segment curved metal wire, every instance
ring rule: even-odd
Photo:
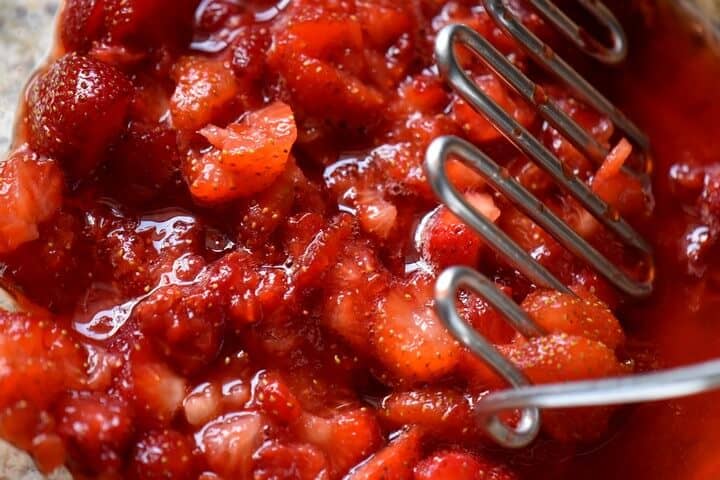
[[[644,253],[649,269],[647,281],[636,281],[614,265],[547,208],[516,180],[475,146],[457,137],[441,137],[432,142],[426,154],[425,166],[432,187],[445,205],[474,229],[515,268],[537,285],[567,292],[571,291],[496,226],[473,208],[449,181],[445,168],[450,158],[457,159],[480,174],[493,188],[502,193],[571,252],[589,263],[618,288],[631,296],[647,296],[652,290],[652,254],[649,245],[582,182],[574,175],[565,171],[559,159],[479,88],[459,65],[455,50],[456,45],[464,45],[481,58],[494,72],[538,110],[543,117],[585,154],[600,162],[608,155],[607,149],[554,104],[540,87],[531,81],[481,36],[466,26],[452,25],[441,30],[435,43],[439,71],[462,98],[488,119],[510,141],[553,177],[597,219],[629,245]],[[537,437],[540,427],[540,408],[587,406],[659,399],[695,393],[720,386],[720,362],[686,369],[655,373],[643,376],[539,386],[532,386],[521,371],[459,315],[455,305],[459,289],[468,288],[476,293],[526,337],[541,335],[543,331],[491,281],[475,270],[465,267],[450,267],[438,277],[435,293],[437,313],[452,334],[512,386],[510,390],[491,393],[476,404],[476,413],[489,434],[501,445],[512,448],[526,446]],[[607,116],[644,150],[649,146],[646,137],[601,95],[517,20],[500,0],[483,0],[492,17],[537,60],[572,88],[583,99]],[[560,31],[588,53],[603,61],[614,62],[624,57],[626,48],[625,34],[610,12],[596,0],[579,0],[611,33],[613,46],[606,48],[588,36],[549,0],[530,0]],[[497,414],[509,409],[520,409],[520,420],[514,427],[504,423]]]
[[[515,268],[537,285],[568,292],[568,288],[496,226],[468,204],[452,184],[446,174],[446,163],[453,157],[479,174],[496,190],[508,197],[518,208],[549,233],[565,248],[578,257],[583,259],[617,287],[630,295],[646,296],[652,291],[652,279],[641,282],[634,280],[580,236],[515,179],[508,175],[505,170],[471,143],[454,136],[444,136],[434,140],[426,152],[425,166],[429,182],[441,202],[474,229]]]
[[[503,313],[503,317],[517,330],[525,336],[537,336],[543,333],[512,300],[496,287],[494,283],[476,271],[466,267],[451,267],[443,272],[438,279],[435,287],[436,311],[451,333],[477,356],[485,361],[491,368],[514,388],[525,387],[529,385],[528,379],[512,362],[507,359],[487,340],[476,332],[473,327],[460,317],[455,306],[458,290],[464,287],[468,288],[480,295],[490,306]],[[540,425],[540,414],[537,407],[522,407],[520,420],[515,427],[510,427],[496,415],[483,413],[482,419],[487,431],[500,445],[510,448],[519,448],[529,444],[538,436]]]
[[[631,226],[593,192],[587,185],[574,175],[565,171],[560,160],[472,81],[458,62],[455,46],[464,45],[476,54],[506,82],[537,106],[536,98],[539,87],[530,80],[485,39],[469,27],[455,24],[445,27],[439,34],[436,41],[436,57],[440,72],[457,92],[463,98],[480,113],[506,137],[561,185],[594,217],[622,240],[625,244],[635,248],[643,255],[647,271],[646,279],[640,281],[631,278],[591,247],[558,219],[551,216],[544,206],[527,192],[520,206],[537,221],[569,249],[599,270],[606,278],[622,291],[634,297],[646,297],[652,292],[653,276],[652,248]],[[589,134],[547,99],[538,107],[543,114],[554,119],[563,129]],[[467,152],[466,148],[456,147]]]
[[[624,30],[617,19],[604,4],[596,0],[578,0],[577,2],[603,26],[610,35],[611,45],[607,46],[592,36],[570,18],[550,0],[531,0],[531,4],[535,7],[546,20],[553,24],[558,31],[585,53],[606,64],[616,64],[622,62],[627,57],[628,45],[627,38]]]
[[[523,373],[459,315],[455,305],[458,291],[463,288],[469,288],[483,299],[525,337],[541,335],[542,331],[534,324],[528,315],[481,273],[466,267],[450,267],[441,274],[436,284],[436,310],[440,318],[454,337],[485,362],[513,388],[506,390],[491,392],[475,404],[474,411],[490,436],[500,445],[509,448],[519,448],[529,445],[539,434],[541,408],[575,408],[658,401],[683,397],[720,389],[720,359],[694,365],[635,375],[594,380],[538,385],[530,385]],[[498,417],[500,413],[520,408],[521,416],[517,426],[513,427],[506,424]]]
[[[605,115],[638,146],[645,151],[649,151],[649,141],[645,134],[619,110],[561,58],[554,53],[547,45],[522,24],[505,3],[505,0],[483,0],[486,10],[500,27],[512,38],[516,39],[519,45],[537,62],[552,73],[582,99],[601,113]],[[590,3],[601,4],[597,0],[587,0],[583,3]],[[582,144],[575,145],[592,157],[590,153],[585,151]],[[646,161],[645,170],[649,172],[650,166]],[[573,137],[569,136],[570,140],[575,143]]]

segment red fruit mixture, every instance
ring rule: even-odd
[[[33,454],[44,472],[65,463],[78,478],[182,479],[513,480],[523,478],[573,478],[596,460],[555,461],[617,432],[610,408],[545,413],[543,438],[525,452],[498,452],[476,422],[472,405],[503,382],[448,334],[433,310],[433,281],[442,268],[459,264],[481,269],[513,297],[548,334],[531,340],[518,335],[478,297],[463,291],[458,300],[459,311],[536,383],[621,375],[674,362],[672,357],[637,345],[646,334],[636,328],[626,334],[614,311],[628,302],[459,162],[449,165],[450,178],[471,204],[576,290],[577,296],[537,289],[510,269],[471,229],[435,200],[421,166],[428,143],[438,135],[457,134],[481,146],[565,220],[620,263],[633,257],[535,166],[507,145],[495,129],[444,84],[432,63],[433,39],[442,26],[461,21],[480,31],[520,67],[538,77],[558,104],[613,151],[600,168],[585,158],[479,62],[466,55],[468,68],[483,90],[558,154],[562,161],[618,211],[644,225],[705,228],[685,259],[691,274],[703,276],[720,231],[717,167],[696,159],[673,167],[672,191],[688,205],[680,216],[660,202],[663,214],[651,217],[653,201],[645,187],[620,168],[637,155],[611,124],[541,73],[474,1],[313,0],[272,1],[188,0],[68,0],[60,16],[60,52],[29,86],[16,146],[0,169],[0,249],[3,286],[15,297],[18,312],[0,312],[0,435]],[[550,28],[520,2],[511,2],[518,15],[533,30],[553,42]],[[657,170],[662,193],[670,166],[661,155]],[[608,471],[619,462],[599,461]]]

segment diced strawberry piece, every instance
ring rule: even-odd
[[[389,275],[381,266],[373,251],[365,245],[358,242],[347,245],[345,253],[336,260],[336,265],[328,273],[326,279],[326,291],[325,312],[321,319],[324,325],[345,340],[357,352],[369,355],[372,349],[370,337],[373,315],[371,307],[387,287]]]
[[[331,219],[322,229],[313,231],[311,237],[305,237],[311,231],[306,231],[305,227],[311,226],[313,222],[310,216],[306,216],[296,223],[296,233],[290,241],[289,250],[295,250],[293,266],[293,279],[295,287],[301,290],[321,286],[327,271],[335,262],[338,255],[343,246],[343,242],[351,235],[353,226],[351,219],[348,214],[341,214]]]
[[[133,421],[130,408],[125,402],[117,398],[101,394],[81,394],[67,398],[59,404],[56,410],[56,416],[58,424],[58,433],[64,438],[68,445],[71,457],[83,460],[83,464],[89,464],[97,472],[117,470],[123,462],[124,454],[132,435]]]
[[[357,14],[363,30],[373,45],[378,48],[384,49],[390,46],[403,34],[412,28],[412,20],[410,16],[405,13],[400,5],[383,5],[373,1],[357,1]]]
[[[187,385],[185,379],[176,374],[165,365],[161,363],[147,363],[139,361],[132,364],[130,392],[138,417],[145,423],[150,425],[165,426],[170,424],[180,409],[185,397]]]
[[[261,81],[265,73],[266,63],[265,55],[270,43],[269,29],[257,25],[244,28],[238,29],[236,33],[237,37],[232,45],[233,52],[232,63],[233,70],[238,77],[250,83]]]
[[[133,312],[133,318],[137,319],[143,331],[147,332],[155,341],[157,348],[184,373],[196,371],[210,363],[217,356],[221,343],[221,336],[225,321],[225,314],[221,305],[217,304],[217,292],[212,289],[202,289],[198,292],[189,287],[181,287],[170,285],[156,290],[147,298],[136,306]]]
[[[258,246],[265,245],[268,239],[291,215],[291,210],[296,200],[297,190],[303,176],[302,172],[295,164],[291,155],[286,170],[267,189],[252,197],[242,209],[238,215],[241,220],[239,227],[239,237],[249,246]]]
[[[191,30],[194,12],[197,5],[197,0],[105,0],[105,27],[112,42],[131,42],[140,44],[148,42],[152,44],[175,46],[183,45],[189,41],[192,34]]]
[[[538,326],[551,333],[565,333],[569,335],[578,336],[601,342],[611,349],[615,349],[624,342],[624,334],[618,320],[607,306],[595,298],[581,298],[571,294],[567,294],[554,291],[537,290],[526,297],[521,306]]]
[[[509,358],[527,375],[531,382],[538,384],[600,378],[628,374],[627,368],[619,362],[612,350],[603,344],[583,337],[571,336],[564,334],[553,334],[543,337],[535,338],[523,343],[501,348],[504,354]],[[544,410],[543,415],[543,425],[546,432],[556,439],[563,441],[586,441],[595,439],[605,433],[612,409],[608,407],[598,407],[567,410]]]
[[[357,217],[363,230],[382,239],[386,239],[395,225],[398,212],[396,207],[390,202],[384,199],[379,192],[367,190],[358,192],[355,202],[357,206]]]
[[[470,323],[475,330],[491,342],[497,344],[505,344],[511,342],[517,333],[507,320],[486,303],[479,295],[467,290],[461,290],[458,295],[458,300],[456,307],[461,317]],[[511,291],[508,287],[500,285],[495,285],[500,289],[508,296],[512,297]]]
[[[67,0],[64,4],[60,18],[59,28],[61,41],[66,50],[83,50],[87,49],[92,41],[100,37],[103,28],[104,18],[104,0]]]
[[[302,440],[317,446],[324,451],[330,464],[330,471],[333,478],[344,473],[377,450],[382,441],[380,429],[374,414],[368,408],[362,408],[334,413],[331,418],[324,418],[305,413],[296,427],[298,435]]]
[[[559,243],[549,234],[525,215],[515,208],[505,208],[502,213],[497,223],[504,232],[535,259],[546,266],[553,265],[561,254],[563,250]]]
[[[83,363],[85,359],[82,350],[69,332],[58,326],[53,324],[53,319],[48,316],[32,316],[22,313],[11,313],[0,310],[0,356],[2,368],[0,370],[0,407],[7,407],[18,401],[25,401],[40,409],[46,408],[66,389],[81,386],[84,380]]]
[[[534,383],[545,383],[597,378],[627,373],[626,368],[620,364],[612,350],[600,342],[581,337],[560,333],[534,338],[506,347],[502,347],[507,356],[516,363]]]
[[[443,480],[447,479],[460,480],[516,480],[517,476],[500,466],[491,463],[468,453],[459,451],[447,451],[433,454],[418,464],[414,470],[414,480]]]
[[[31,453],[39,470],[44,473],[50,474],[58,468],[65,464],[66,460],[66,451],[65,446],[62,440],[58,435],[50,433],[42,433],[33,438]]]
[[[395,428],[410,424],[421,426],[427,432],[433,435],[454,440],[477,433],[475,426],[476,422],[469,399],[457,391],[446,388],[426,388],[405,392],[393,393],[384,398],[379,413],[382,419]]]
[[[115,149],[108,164],[109,174],[109,186],[121,200],[127,203],[140,204],[155,196],[161,188],[167,184],[179,168],[180,160],[175,131],[165,127],[134,122],[129,125],[128,130]],[[117,182],[116,178],[122,178],[124,182]]]
[[[321,451],[311,445],[303,444],[287,444],[271,443],[265,445],[254,455],[253,480],[278,480],[282,479],[305,480],[320,480],[329,478],[327,463],[325,456]]]
[[[265,422],[260,414],[252,412],[240,412],[225,415],[207,424],[197,436],[198,446],[203,453],[208,464],[213,471],[226,478],[250,478],[253,465],[253,454],[262,445],[264,437],[263,431]]]
[[[203,383],[193,389],[193,391],[187,395],[183,401],[183,408],[186,420],[191,425],[195,427],[199,427],[205,424],[222,413],[222,395],[219,386],[214,383]]]
[[[431,306],[431,285],[420,279],[416,285],[406,287],[397,286],[378,302],[377,315],[371,336],[371,340],[375,347],[377,356],[386,368],[400,379],[412,382],[427,382],[436,380],[452,372],[456,367],[461,355],[461,348],[437,317]]]
[[[297,131],[292,110],[284,103],[278,102],[245,116],[241,122],[230,124],[226,130],[210,125],[200,131],[214,147],[211,151],[190,160],[186,172],[191,192],[198,201],[205,203],[223,202],[252,195],[267,189],[285,170],[290,156],[290,151],[297,137]]]
[[[475,265],[479,262],[482,239],[471,227],[444,206],[438,208],[423,224],[423,229],[419,234],[423,256],[430,261],[442,268],[453,265]],[[492,222],[496,221],[500,216],[500,210],[496,207],[492,197],[486,194],[472,193],[466,196],[469,203],[484,217]]]
[[[194,133],[198,130],[213,122],[221,122],[229,120],[237,115],[241,111],[238,107],[237,101],[241,94],[240,87],[229,65],[219,60],[194,56],[181,58],[174,68],[174,74],[177,84],[170,101],[170,109],[174,126],[179,129]]]
[[[423,434],[419,427],[412,427],[401,433],[387,446],[361,465],[351,471],[343,480],[413,480],[413,467],[420,460]]]
[[[385,102],[383,95],[373,87],[364,83],[356,76],[324,59],[302,52],[298,52],[298,39],[286,30],[275,36],[273,46],[267,59],[269,68],[280,76],[284,82],[284,87],[289,94],[292,106],[309,115],[329,120],[337,125],[344,124],[356,125],[362,118],[362,124],[374,123],[379,117]],[[320,36],[321,31],[316,31],[310,26],[304,30]]]
[[[0,253],[5,253],[13,250],[24,243],[37,239],[39,235],[38,224],[47,220],[60,208],[64,183],[63,175],[55,162],[33,153],[25,147],[21,147],[0,164]]]
[[[449,96],[441,79],[437,76],[423,74],[412,77],[412,79],[402,85],[398,92],[403,101],[397,107],[405,109],[409,105],[422,112],[429,113],[434,113],[442,110],[449,103]]]
[[[164,430],[160,431],[148,431],[134,447],[129,468],[130,476],[133,480],[161,480],[165,479],[188,480],[195,480],[197,474],[193,450],[194,446],[188,437],[174,430]]]
[[[505,85],[493,74],[487,74],[474,78],[480,90],[493,100],[506,112],[524,127],[529,127],[535,119],[535,109],[530,107],[520,98],[516,95],[511,93]],[[485,143],[499,139],[502,135],[485,117],[478,113],[462,99],[456,99],[452,107],[453,117],[470,140],[476,143]]]
[[[640,181],[621,170],[632,153],[632,146],[624,137],[612,150],[594,176],[591,185],[593,191],[602,199],[617,210],[619,214],[626,216],[646,214],[651,210],[651,201],[650,196]]]
[[[276,372],[261,371],[254,379],[253,401],[260,410],[273,417],[283,422],[289,423],[298,419],[302,413],[302,409],[296,397],[290,390],[288,386]]]
[[[102,155],[108,144],[115,140],[123,130],[133,90],[133,86],[125,75],[113,67],[95,60],[72,53],[62,57],[50,66],[31,86],[28,96],[28,111],[29,141],[33,150],[53,157],[62,162],[67,170],[76,175],[84,175],[93,170],[102,160]]]

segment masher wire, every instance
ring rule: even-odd
[[[449,25],[439,33],[436,43],[436,55],[440,72],[457,92],[511,141],[562,185],[596,218],[629,245],[644,253],[649,270],[648,278],[642,282],[631,279],[590,245],[490,158],[469,142],[453,136],[438,137],[428,148],[425,164],[430,184],[442,202],[476,231],[511,265],[536,285],[566,292],[571,291],[496,226],[473,208],[449,181],[445,169],[449,159],[457,159],[481,175],[493,188],[502,193],[571,252],[588,262],[617,287],[631,296],[644,297],[651,293],[653,280],[651,248],[620,216],[611,215],[607,205],[574,175],[565,173],[559,160],[479,88],[459,65],[454,49],[461,43],[482,58],[495,73],[538,109],[541,115],[585,154],[596,160],[603,160],[608,150],[562,111],[530,80],[474,30],[462,25]],[[623,377],[533,386],[521,371],[461,317],[456,308],[458,290],[465,288],[478,294],[522,335],[528,338],[545,333],[508,297],[490,280],[472,268],[456,266],[447,269],[438,277],[435,290],[436,311],[451,333],[487,364],[510,385],[511,389],[490,393],[474,406],[478,420],[500,445],[511,448],[525,447],[537,437],[540,427],[540,408],[570,408],[661,400],[699,393],[720,387],[720,360],[657,372]],[[496,21],[538,61],[561,79],[584,100],[611,119],[638,146],[647,152],[648,140],[640,130],[514,17],[502,0],[484,0],[487,9]],[[598,0],[579,0],[611,33],[613,44],[609,49],[590,38],[549,0],[530,0],[546,18],[585,52],[609,64],[624,58],[626,47],[625,34],[615,18]],[[515,426],[507,425],[497,414],[510,409],[520,409],[520,419]]]

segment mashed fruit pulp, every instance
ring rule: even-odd
[[[720,62],[692,43],[688,33],[667,34],[662,13],[644,12],[646,36],[635,41],[641,54],[623,72],[623,80],[599,79],[647,129],[656,147],[655,198],[619,167],[632,155],[613,126],[539,71],[474,1],[296,0],[282,2],[225,0],[67,0],[59,25],[60,48],[52,62],[29,85],[15,145],[0,171],[0,248],[4,286],[16,299],[18,311],[0,313],[0,435],[33,454],[42,470],[66,463],[77,478],[186,479],[405,479],[640,478],[709,478],[720,469],[694,441],[720,442],[713,431],[712,397],[619,411],[603,408],[544,413],[544,437],[522,452],[500,452],[473,421],[472,404],[503,383],[450,337],[432,311],[432,283],[446,265],[472,265],[490,276],[550,333],[542,338],[522,339],[475,295],[462,293],[457,307],[536,383],[621,375],[712,356],[713,265],[720,228],[720,173],[708,141],[718,138],[711,121],[720,104],[711,82]],[[551,149],[600,196],[642,229],[657,247],[661,273],[657,297],[647,306],[635,307],[465,168],[451,164],[450,177],[470,202],[576,291],[577,297],[537,289],[505,265],[470,229],[435,201],[421,165],[430,140],[444,134],[460,135],[482,147],[587,239],[617,261],[631,266],[633,257],[546,176],[502,140],[496,130],[444,85],[433,66],[432,47],[436,31],[453,21],[470,24],[543,85],[559,105],[613,151],[600,171],[470,55],[464,60],[479,85]],[[553,31],[519,1],[512,4],[527,26],[554,43]],[[645,59],[662,57],[687,63],[686,71]]]

